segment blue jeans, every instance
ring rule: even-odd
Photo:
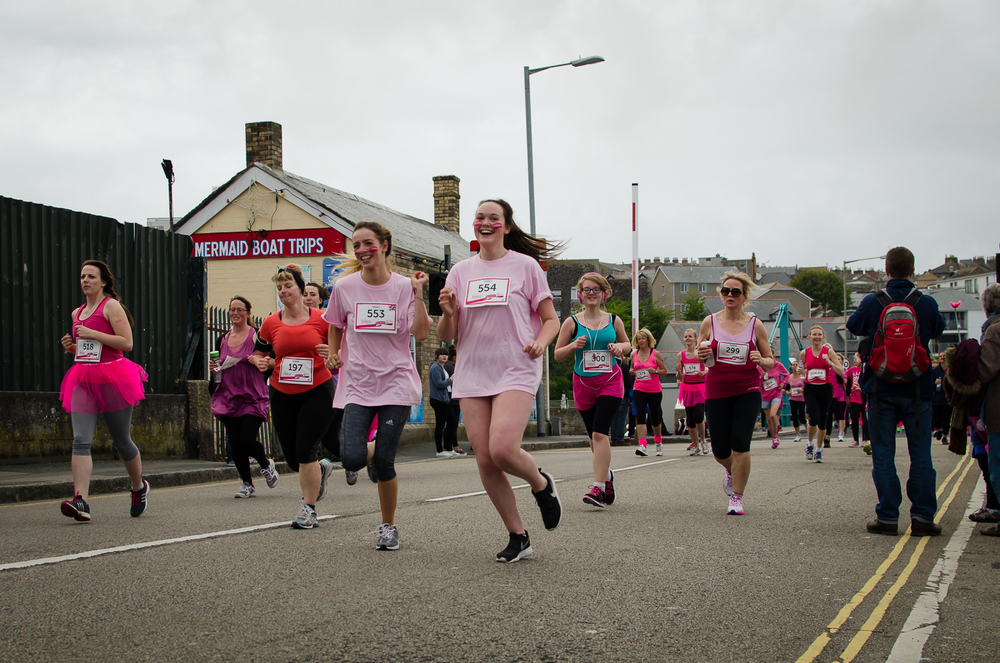
[[[618,409],[612,421],[609,438],[613,442],[624,442],[626,422],[630,407],[630,400],[627,395],[622,399]]]
[[[998,499],[1000,499],[1000,468],[1000,433],[990,433],[988,436],[988,444],[989,480],[994,493],[998,495]]]
[[[931,400],[921,400],[896,394],[869,394],[868,409],[872,449],[872,475],[879,501],[876,507],[877,520],[886,523],[897,523],[899,519],[899,508],[902,499],[900,482],[895,467],[896,442],[895,437],[897,423],[902,421],[906,435],[910,460],[909,477],[906,483],[907,496],[911,502],[910,514],[912,519],[928,523],[933,522],[937,507],[936,488],[936,472],[931,461],[932,421]]]

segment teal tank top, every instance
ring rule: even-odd
[[[576,322],[576,333],[572,341],[582,336],[586,338],[587,342],[583,350],[575,350],[574,372],[581,377],[594,377],[605,373],[599,372],[584,371],[584,352],[588,350],[607,350],[609,344],[616,342],[617,334],[614,327],[616,316],[610,314],[608,324],[599,330],[591,330],[586,328],[573,316],[574,322]],[[612,355],[612,370],[618,361]]]

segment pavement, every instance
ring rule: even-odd
[[[59,461],[0,465],[0,503],[7,503],[68,498],[72,496],[73,488],[69,458]],[[143,459],[143,474],[155,488],[238,480],[237,469],[222,462],[187,459]],[[129,488],[126,474],[120,461],[94,459],[90,491],[92,495],[123,492]],[[530,452],[583,447],[588,447],[588,438],[583,435],[553,436],[524,438],[522,448]],[[395,462],[402,463],[436,459],[436,448],[432,442],[400,446]],[[663,437],[665,445],[689,444],[688,435]],[[282,474],[289,470],[285,462],[277,462],[277,470]],[[464,440],[460,446],[468,452],[470,446]],[[754,439],[764,436],[757,430]]]

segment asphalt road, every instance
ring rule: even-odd
[[[1,661],[208,661],[212,660],[325,661],[682,661],[688,662],[813,661],[995,661],[996,589],[1000,575],[1000,540],[978,535],[965,515],[981,504],[983,490],[978,465],[934,444],[944,536],[924,539],[867,535],[875,499],[868,456],[837,442],[821,465],[804,460],[802,443],[785,442],[775,451],[756,441],[744,517],[726,516],[721,468],[710,458],[687,456],[681,445],[671,445],[662,457],[637,458],[629,447],[612,450],[619,502],[601,512],[580,501],[593,477],[587,449],[536,452],[538,463],[557,478],[565,515],[558,530],[546,532],[527,488],[516,491],[535,554],[511,566],[494,562],[494,554],[506,545],[506,532],[481,487],[473,458],[412,462],[399,465],[401,550],[377,553],[372,533],[379,523],[376,488],[364,476],[351,488],[337,472],[327,498],[318,505],[321,527],[307,532],[288,528],[300,499],[296,475],[285,474],[272,491],[260,480],[256,499],[234,500],[236,481],[152,490],[147,514],[130,519],[127,495],[97,495],[90,502],[95,521],[82,525],[60,515],[57,501],[0,505]],[[905,469],[905,442],[897,463]]]

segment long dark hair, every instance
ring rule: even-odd
[[[513,211],[509,203],[502,199],[486,199],[479,202],[479,206],[488,202],[498,204],[503,210],[505,223],[511,230],[504,235],[503,245],[506,249],[527,255],[538,261],[553,259],[565,249],[564,243],[560,242],[551,243],[542,238],[528,234],[518,226],[514,220]]]
[[[104,283],[103,291],[105,295],[119,302],[122,306],[130,326],[134,328],[134,320],[129,310],[121,303],[121,299],[115,290],[115,279],[107,264],[102,261],[90,259],[91,260],[85,260],[81,266],[93,266],[99,269],[101,279]]]

